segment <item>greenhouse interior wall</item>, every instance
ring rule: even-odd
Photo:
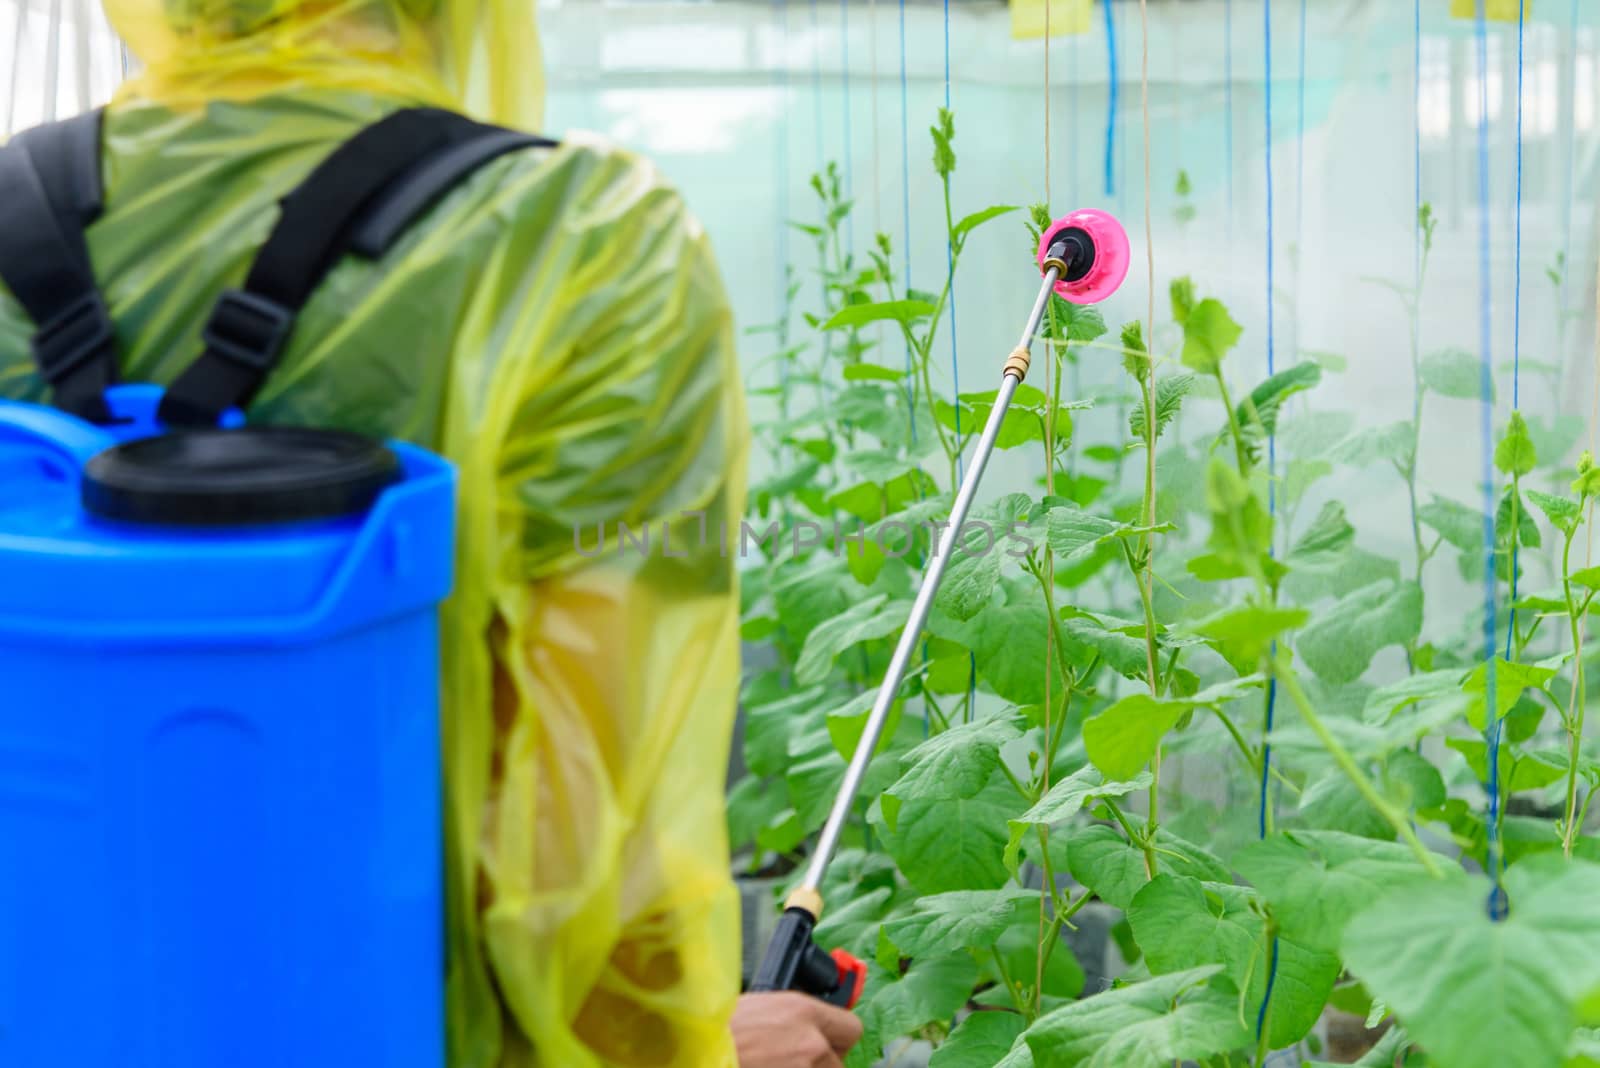
[[[1074,448],[1127,444],[1129,415],[1140,399],[1116,339],[1122,324],[1144,320],[1161,375],[1178,370],[1185,334],[1168,297],[1174,281],[1192,279],[1195,297],[1219,299],[1243,330],[1225,365],[1236,397],[1274,372],[1313,362],[1321,382],[1289,399],[1271,450],[1275,552],[1287,552],[1332,502],[1342,503],[1364,559],[1388,558],[1412,579],[1418,534],[1449,554],[1459,531],[1416,526],[1416,510],[1440,499],[1482,513],[1487,459],[1514,409],[1525,419],[1541,467],[1523,486],[1562,495],[1600,432],[1596,310],[1600,268],[1600,1],[1536,0],[1479,25],[1458,0],[1054,0],[1055,35],[1018,34],[1019,12],[1002,0],[539,0],[548,83],[546,134],[608,139],[656,161],[709,233],[733,307],[752,423],[767,429],[796,411],[827,420],[825,392],[787,382],[775,322],[814,364],[833,342],[805,321],[830,307],[809,228],[823,223],[814,177],[833,169],[851,211],[840,220],[840,252],[859,271],[885,234],[898,288],[938,293],[950,272],[946,220],[930,129],[949,108],[957,163],[950,180],[955,219],[1001,204],[1018,208],[972,230],[951,284],[930,363],[932,391],[943,399],[994,389],[1040,284],[1028,208],[1109,210],[1127,227],[1133,258],[1127,283],[1098,309],[1110,331],[1066,366]],[[0,135],[106,101],[134,65],[90,0],[0,0]],[[1420,637],[1384,646],[1361,675],[1364,695],[1408,676],[1419,649],[1482,646],[1485,579],[1464,549],[1461,568],[1432,557],[1423,580],[1426,620]],[[1172,776],[1206,805],[1185,816],[1184,831],[1229,855],[1259,834],[1255,782],[1213,773],[1225,744],[1173,743]],[[1187,541],[1204,540],[1208,459],[1231,454],[1216,387],[1203,380],[1157,457],[1156,481],[1194,524]],[[995,453],[978,504],[1043,493],[1045,461],[1038,446]],[[908,367],[907,345],[892,321],[866,327],[864,361],[894,371]],[[759,432],[749,463],[752,488],[780,484],[795,456]],[[1158,556],[1160,615],[1188,617],[1184,559]],[[735,857],[763,903],[792,873],[767,869],[746,840]],[[1414,488],[1391,461],[1394,427],[1420,420]],[[1143,464],[1131,446],[1121,485],[1100,486],[1100,504],[1137,505]],[[1549,540],[1526,560],[1528,588],[1561,585]],[[971,695],[965,715],[997,715],[1011,703],[990,692]],[[1085,595],[1131,619],[1139,603],[1105,589]],[[771,917],[747,922],[746,959],[758,958]],[[774,661],[761,637],[746,637],[752,677]],[[941,458],[925,465],[941,492],[955,489]],[[1442,737],[1417,743],[1433,763],[1450,761]],[[1420,403],[1413,358],[1437,373]],[[1031,384],[1045,386],[1047,360],[1036,355]],[[1110,949],[1103,984],[1126,965]],[[730,783],[747,773],[736,743]],[[1572,559],[1592,560],[1585,529]],[[1106,698],[1140,689],[1128,676]],[[913,1038],[947,1037],[921,1024]],[[1312,689],[1337,706],[1336,687]],[[1039,17],[1040,0],[1014,2]],[[1452,790],[1472,776],[1457,766]]]

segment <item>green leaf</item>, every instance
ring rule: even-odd
[[[798,730],[816,726],[818,710],[827,702],[826,691],[821,687],[809,687],[780,700],[750,707],[746,713],[743,747],[745,764],[755,775],[768,776],[782,775],[786,767],[789,742]]]
[[[864,1068],[876,1060],[884,1043],[894,1038],[915,1032],[930,1024],[947,1023],[967,1001],[977,978],[977,970],[970,954],[958,953],[949,956],[914,960],[903,977],[895,978],[877,969],[869,976],[866,999],[857,1011],[863,1022],[865,1037],[846,1061],[847,1065]]]
[[[1141,772],[1151,760],[1161,740],[1190,710],[1191,706],[1182,702],[1159,700],[1148,695],[1135,693],[1120,700],[1083,724],[1083,739],[1086,751],[1093,764],[1111,780],[1131,780]]]
[[[1247,603],[1225,609],[1185,625],[1182,631],[1203,637],[1216,646],[1236,665],[1249,663],[1259,658],[1276,638],[1288,631],[1306,625],[1311,613],[1301,608]]]
[[[1568,769],[1567,760],[1535,753],[1520,753],[1515,747],[1502,746],[1498,763],[1501,790],[1505,794],[1539,789],[1564,778]],[[1489,778],[1487,744],[1483,739],[1448,738],[1444,741],[1448,747],[1462,754],[1468,765],[1479,782],[1487,782]]]
[[[903,369],[891,368],[864,362],[845,366],[842,372],[842,377],[848,381],[875,380],[897,382],[906,376]]]
[[[1314,673],[1331,684],[1339,685],[1357,680],[1364,674],[1377,652],[1392,645],[1404,645],[1420,636],[1423,602],[1421,589],[1412,581],[1371,587],[1350,594],[1319,614],[1301,630],[1296,645],[1297,652]]]
[[[1154,402],[1156,421],[1156,437],[1159,437],[1181,408],[1184,399],[1194,387],[1196,376],[1192,374],[1178,374],[1159,379],[1156,383]],[[1143,441],[1145,434],[1145,407],[1137,403],[1131,406],[1129,416],[1129,429],[1131,437],[1136,441]]]
[[[1582,511],[1579,503],[1566,497],[1558,496],[1530,489],[1527,493],[1528,498],[1540,509],[1555,528],[1565,533],[1571,532],[1582,519]]]
[[[1186,322],[1195,304],[1195,289],[1192,279],[1186,276],[1172,280],[1169,289],[1169,296],[1173,319],[1181,325]]]
[[[1372,430],[1359,433],[1348,439],[1332,451],[1336,460],[1358,466],[1366,466],[1379,462],[1398,464],[1403,468],[1409,465],[1416,451],[1416,432],[1412,423],[1403,421]]]
[[[1235,992],[1209,982],[1219,971],[1216,965],[1155,977],[1072,1003],[1043,1016],[1023,1035],[1039,1068],[1165,1068],[1178,1061],[1199,1061],[1248,1044],[1252,1036],[1238,1015]]]
[[[1009,839],[1005,853],[1006,866],[1015,874],[1019,867],[1021,845],[1028,831],[1036,827],[1065,823],[1096,798],[1119,797],[1147,789],[1153,780],[1147,771],[1125,781],[1107,782],[1099,770],[1092,766],[1085,766],[1066,779],[1054,784],[1048,792],[1025,813],[1009,822]]]
[[[1150,365],[1149,355],[1143,338],[1141,322],[1134,321],[1124,325],[1121,332],[1121,343],[1123,351],[1123,366],[1126,372],[1137,381],[1144,381],[1146,372]]]
[[[1128,908],[1137,892],[1147,881],[1142,850],[1128,842],[1118,830],[1102,823],[1069,827],[1051,836],[1051,851],[1054,856],[1057,837],[1062,841],[1069,871],[1078,882],[1092,890],[1104,902],[1120,909]],[[1156,841],[1162,871],[1215,882],[1229,880],[1230,872],[1220,861],[1205,850],[1163,829],[1158,832]]]
[[[1481,511],[1455,501],[1435,495],[1431,501],[1418,509],[1419,520],[1436,531],[1445,541],[1463,552],[1472,553],[1481,552],[1484,541],[1484,517]]]
[[[1065,683],[1059,664],[1046,648],[1046,622],[1048,618],[1041,595],[1035,589],[1027,601],[1014,601],[998,608],[991,608],[975,625],[979,630],[973,647],[978,675],[1002,698],[1019,705],[1037,705],[1044,701],[1046,671],[1050,673],[1052,694],[1062,694]]]
[[[1019,209],[1014,205],[997,205],[989,207],[968,215],[957,222],[951,233],[957,240],[969,232],[986,222]]]
[[[1240,992],[1239,1015],[1256,1012],[1266,995],[1270,948],[1263,917],[1253,904],[1251,890],[1229,884],[1203,882],[1194,878],[1161,873],[1137,893],[1127,914],[1149,968],[1158,975],[1220,961],[1224,974]],[[1278,942],[1277,975],[1268,1019],[1270,1043],[1275,1049],[1298,1041],[1316,1024],[1341,969],[1335,955],[1309,949],[1285,935]]]
[[[1115,522],[1068,504],[1058,504],[1047,512],[1045,517],[1047,542],[1061,567],[1070,567],[1074,561],[1087,558],[1096,547],[1122,535],[1130,529],[1127,525]]]
[[[759,832],[788,808],[788,799],[781,783],[763,779],[753,775],[747,775],[729,791],[726,803],[730,846],[736,850],[755,841]]]
[[[1342,557],[1354,541],[1354,529],[1348,521],[1343,504],[1331,500],[1325,504],[1310,526],[1296,542],[1289,555],[1291,563],[1298,566]]]
[[[1302,362],[1294,367],[1275,373],[1256,387],[1248,398],[1237,405],[1236,415],[1239,425],[1255,435],[1276,433],[1279,413],[1284,402],[1290,397],[1313,387],[1321,381],[1322,368],[1314,362]]]
[[[1055,339],[1070,342],[1086,343],[1096,340],[1105,334],[1108,329],[1099,310],[1091,305],[1080,305],[1069,302],[1053,294],[1050,305],[1055,324],[1046,323],[1046,336],[1055,337],[1055,332],[1061,336]]]
[[[936,310],[935,306],[923,300],[901,300],[848,305],[837,312],[822,325],[821,329],[830,331],[860,327],[874,322],[887,321],[910,323],[931,317]]]
[[[1423,358],[1420,365],[1420,374],[1423,385],[1433,392],[1445,396],[1462,399],[1480,399],[1482,384],[1482,366],[1479,358],[1464,350],[1452,349],[1432,354]]]
[[[1454,1068],[1501,1068],[1506,1065],[1559,1065],[1577,1023],[1579,1003],[1600,985],[1600,867],[1541,854],[1512,866],[1504,878],[1511,912],[1503,922],[1493,922],[1487,914],[1488,882],[1478,879],[1413,885],[1384,897],[1352,919],[1344,938],[1345,962],[1373,994],[1396,1012],[1408,1031],[1436,1063]]]
[[[935,1051],[928,1061],[928,1068],[995,1068],[1016,1044],[1026,1025],[1023,1017],[1011,1012],[975,1012],[962,1021],[951,1034],[948,1040]]]
[[[956,726],[933,737],[914,748],[902,760],[903,774],[885,793],[899,801],[968,799],[979,795],[1000,765],[1000,747],[1022,735],[1014,723],[1006,719],[990,718]],[[884,806],[885,824],[893,831],[898,825],[891,806]]]
[[[887,595],[879,594],[855,605],[840,615],[817,626],[807,638],[795,668],[795,680],[803,685],[819,682],[826,678],[833,661],[839,654],[861,642],[886,637],[897,632],[905,623],[910,611],[910,601],[889,601]]]
[[[986,949],[995,944],[1003,933],[1025,914],[1030,906],[1037,916],[1039,894],[1012,886],[1006,889],[976,891],[960,890],[919,898],[912,913],[884,924],[884,934],[904,957],[917,958],[937,955],[974,947]]]
[[[1007,821],[1019,813],[1025,804],[1005,779],[996,774],[976,796],[952,800],[909,800],[899,806],[895,829],[891,831],[880,815],[878,825],[888,853],[896,860],[907,880],[922,893],[931,894],[955,890],[996,889],[1006,884],[1009,874],[1003,858],[1007,837]]]
[[[815,937],[818,945],[826,949],[844,948],[862,959],[870,958],[877,941],[879,928],[893,907],[896,894],[890,887],[880,887],[862,892],[854,893],[841,905],[828,909],[815,928]]]
[[[1182,362],[1186,367],[1203,374],[1214,374],[1219,370],[1222,360],[1237,343],[1243,332],[1242,327],[1232,319],[1224,305],[1214,298],[1206,298],[1193,307],[1183,323],[1185,338],[1182,354]]]
[[[836,751],[847,760],[852,757],[859,743],[877,695],[876,691],[866,691],[825,713],[824,722]],[[893,740],[903,708],[904,700],[898,698],[892,703],[876,753],[883,753]]]
[[[955,619],[963,621],[970,620],[989,606],[995,589],[1000,580],[1004,556],[998,549],[992,547],[987,551],[980,551],[981,543],[969,553],[958,550],[953,553],[935,598],[937,607]],[[969,543],[974,540],[975,531],[968,534]]]
[[[1270,904],[1283,934],[1312,949],[1336,953],[1350,918],[1387,891],[1427,877],[1425,871],[1407,846],[1333,831],[1289,831],[1249,845],[1234,857],[1234,865]]]
[[[1518,476],[1530,474],[1537,466],[1537,454],[1526,424],[1519,412],[1512,411],[1507,431],[1495,447],[1494,460],[1496,467],[1504,474]]]
[[[935,173],[946,179],[955,170],[957,161],[953,148],[954,130],[953,114],[946,108],[939,108],[937,123],[929,129],[934,142],[933,162]]]
[[[1526,689],[1542,690],[1557,673],[1567,657],[1562,655],[1536,663],[1511,663],[1499,657],[1495,658],[1494,706],[1496,719],[1503,718],[1513,707]],[[1489,664],[1481,662],[1461,684],[1462,691],[1473,697],[1466,710],[1467,722],[1480,731],[1486,730],[1488,719],[1487,701]]]

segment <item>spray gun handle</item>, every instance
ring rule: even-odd
[[[866,981],[866,964],[842,949],[836,949],[830,955],[816,944],[813,936],[816,920],[812,913],[800,907],[790,907],[784,912],[751,984],[751,992],[796,991],[805,993],[842,1008],[853,1008],[860,999]]]

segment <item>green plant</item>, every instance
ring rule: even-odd
[[[1442,496],[1418,506],[1406,565],[1364,548],[1342,504],[1326,498],[1300,530],[1284,522],[1337,469],[1356,480],[1374,459],[1393,463],[1415,499],[1421,394],[1476,399],[1478,365],[1412,353],[1420,408],[1402,429],[1360,432],[1349,415],[1316,408],[1291,416],[1286,400],[1316,389],[1338,360],[1304,360],[1244,389],[1235,351],[1249,328],[1189,278],[1170,286],[1171,322],[1126,324],[1114,341],[1099,312],[1051,298],[1032,373],[1000,428],[999,448],[1043,464],[1042,494],[1006,494],[981,505],[951,564],[828,885],[819,938],[872,962],[858,1066],[907,1035],[935,1042],[934,1067],[1261,1065],[1270,1049],[1305,1048],[1329,1004],[1398,1023],[1369,1062],[1478,1066],[1589,1064],[1591,995],[1600,989],[1600,842],[1582,832],[1600,769],[1584,748],[1586,628],[1600,576],[1570,560],[1600,486],[1600,468],[1580,460],[1569,496],[1531,489],[1535,476],[1554,486],[1563,450],[1521,413],[1512,414],[1494,456],[1502,480],[1487,546],[1480,512]],[[758,436],[776,469],[754,489],[752,522],[770,533],[745,580],[744,638],[769,647],[774,666],[751,673],[745,685],[747,778],[734,788],[729,828],[754,869],[784,877],[826,815],[949,503],[964,442],[990,417],[994,392],[939,395],[935,339],[967,241],[1008,205],[956,217],[954,121],[945,111],[931,130],[950,254],[940,294],[899,287],[888,237],[877,235],[862,269],[837,239],[848,206],[819,178],[819,283],[803,340],[774,327],[794,404],[815,375],[814,406],[764,422]],[[1464,590],[1496,575],[1501,648],[1487,670],[1480,620],[1426,620],[1422,568],[1446,545],[1457,554]],[[1129,969],[1109,991],[1090,991],[1061,937],[1091,905],[1120,913]],[[1494,764],[1507,809],[1502,836],[1510,919],[1490,921],[1486,872],[1496,869],[1482,788]],[[1076,415],[1132,391],[1133,402],[1103,436],[1084,441]],[[889,357],[863,335],[880,322],[897,331],[904,351]],[[1069,390],[1073,366],[1102,369],[1093,398]],[[1283,473],[1266,471],[1267,439],[1276,437]],[[1026,215],[1034,241],[1050,213],[1040,205]]]

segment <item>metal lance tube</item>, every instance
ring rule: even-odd
[[[820,889],[868,767],[922,631],[945,570],[957,544],[1014,393],[1026,372],[1028,353],[1042,321],[1061,269],[1051,264],[1047,269],[1017,349],[1007,363],[1000,389],[929,566],[827,820],[821,832],[802,884],[790,898],[790,906],[805,907],[814,912],[820,909]]]

